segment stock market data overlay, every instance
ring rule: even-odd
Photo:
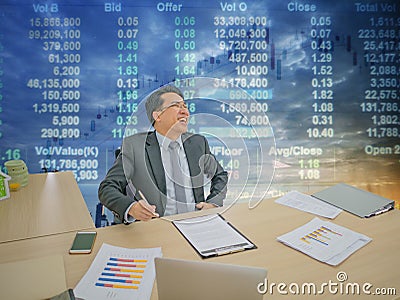
[[[338,182],[343,182],[374,191],[399,203],[400,199],[392,190],[400,184],[400,5],[398,1],[273,1],[269,0],[249,1],[101,1],[97,0],[23,1],[3,0],[0,4],[0,165],[11,159],[24,159],[31,173],[62,171],[73,171],[93,218],[98,201],[96,189],[115,159],[115,154],[125,136],[152,129],[145,112],[144,101],[151,92],[165,84],[173,84],[183,90],[190,113],[189,131],[206,135],[212,152],[229,172],[230,184],[227,201],[252,201],[279,196],[291,190],[314,192]]]

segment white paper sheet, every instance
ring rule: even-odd
[[[275,200],[275,202],[284,205],[304,211],[328,218],[333,219],[343,211],[336,207],[309,195],[304,194],[297,191],[292,191],[279,198]]]
[[[318,218],[314,218],[313,220],[302,226],[290,232],[278,237],[277,240],[316,259],[331,265],[338,265],[353,253],[371,241],[372,239],[365,235],[353,231],[346,228],[327,221],[323,221]]]
[[[179,230],[199,253],[203,256],[221,255],[232,252],[253,248],[256,247],[219,215],[215,214],[205,216],[192,218],[173,222]]]
[[[113,246],[104,243],[101,247],[89,269],[74,289],[74,293],[77,298],[88,300],[116,299],[121,300],[150,299],[155,278],[155,271],[154,258],[162,256],[161,248],[131,249]]]

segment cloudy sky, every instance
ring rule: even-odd
[[[198,76],[230,81],[242,77],[248,83],[253,79],[267,79],[269,83],[259,88],[244,87],[245,92],[268,90],[270,97],[259,101],[268,103],[267,115],[270,123],[255,126],[270,128],[275,136],[263,137],[262,149],[269,163],[276,159],[290,166],[286,171],[293,182],[299,182],[299,159],[312,159],[314,156],[290,157],[270,155],[271,148],[316,147],[323,149],[321,171],[355,158],[366,161],[379,159],[385,161],[385,168],[398,168],[399,155],[365,155],[365,145],[384,146],[394,150],[399,143],[399,132],[396,137],[369,138],[367,129],[380,131],[385,127],[400,131],[398,112],[362,113],[360,104],[364,101],[366,90],[371,89],[371,65],[364,62],[365,43],[396,42],[393,62],[381,63],[376,66],[393,66],[397,73],[386,78],[397,80],[397,85],[388,88],[399,93],[399,23],[394,26],[395,38],[359,38],[389,27],[371,27],[369,18],[382,16],[396,20],[396,14],[356,13],[353,1],[315,1],[316,12],[288,12],[288,1],[174,1],[182,4],[180,12],[160,12],[157,8],[158,1],[122,1],[121,11],[105,12],[104,1],[59,1],[56,8],[46,1],[42,7],[37,6],[37,2],[5,0],[0,6],[2,92],[0,128],[2,161],[7,160],[7,149],[19,149],[32,172],[40,172],[40,159],[55,159],[58,168],[60,159],[81,157],[48,156],[38,155],[37,147],[61,146],[78,148],[98,147],[97,180],[82,180],[81,185],[98,183],[112,163],[114,149],[121,145],[121,134],[131,113],[130,109],[124,106],[125,112],[118,111],[121,104],[133,102],[119,99],[119,94],[124,95],[135,90],[127,88],[128,82],[139,81],[138,97],[137,130],[147,130],[149,126],[141,102],[149,92],[178,78]],[[229,114],[222,111],[221,102],[238,103],[237,99],[230,99],[226,88],[213,90],[206,86],[201,88],[193,115],[200,114],[191,126],[194,131],[213,125],[209,118],[200,118],[203,113],[227,121],[233,128],[244,126],[237,123],[240,118],[252,116],[246,111],[236,111]],[[79,112],[71,114],[80,119],[77,126],[55,126],[59,129],[68,128],[80,129],[80,138],[59,140],[45,137],[53,128],[54,113],[38,113],[34,111],[35,104],[39,107],[45,103],[79,103]],[[259,76],[240,76],[236,67],[250,63],[233,63],[228,60],[230,42],[244,42],[256,41],[267,46],[258,50],[241,49],[237,52],[249,56],[253,53],[268,53],[268,61],[253,66],[269,66],[268,74]],[[80,100],[46,102],[43,95],[53,89],[27,87],[28,80],[37,78],[42,85],[44,79],[79,79]],[[73,27],[60,27],[32,26],[37,18],[42,26],[47,18],[79,18],[81,25]],[[49,62],[49,54],[62,56],[66,54],[79,54],[80,62],[63,65]],[[330,43],[332,49],[326,52],[312,48],[322,40],[311,38],[313,28],[330,36],[323,40]],[[333,93],[333,100],[313,99],[313,93],[322,93],[321,80],[331,81],[332,86],[325,88]],[[268,30],[268,44],[264,38],[241,38],[241,30]],[[45,50],[46,46],[57,46],[58,41],[62,46],[66,42],[79,42],[80,49],[71,51]],[[56,76],[53,67],[79,67],[79,76]],[[333,138],[311,138],[309,129],[322,130],[328,127],[334,130]],[[222,30],[238,30],[239,37],[224,39],[226,49],[221,49],[221,40],[215,35]],[[326,114],[314,112],[313,103],[332,102],[333,112]],[[246,24],[223,26],[214,23],[223,17],[227,20],[231,17],[242,17]],[[373,116],[388,115],[394,124],[378,126],[372,122]],[[312,120],[323,115],[333,121],[330,126],[314,125]],[[332,71],[332,75],[313,76],[313,70],[325,66]],[[266,24],[254,27],[248,23],[255,17],[265,18]],[[125,24],[137,18],[137,26],[118,26],[118,18],[122,16]],[[79,37],[73,39],[65,37],[65,30],[78,32]],[[256,147],[250,139],[246,139],[250,156]],[[235,11],[222,11],[226,4],[235,3]],[[324,170],[325,177],[315,180],[332,181],[331,173]],[[314,62],[324,56],[331,55],[327,63]],[[137,74],[126,75],[128,67],[137,68]],[[125,35],[136,34],[131,39],[118,37],[122,29]],[[128,54],[138,57],[136,62],[127,62]],[[312,87],[312,78],[319,79],[319,87]],[[180,50],[186,40],[190,51]],[[400,102],[398,96],[383,102]],[[60,32],[64,39],[50,37]],[[185,54],[188,61],[177,62],[177,55],[182,61]],[[278,75],[277,61],[282,65]],[[118,81],[122,81],[125,87],[118,87]],[[369,51],[376,56],[382,51]],[[349,168],[348,164],[343,163],[343,168]],[[273,177],[271,171],[265,177]],[[188,87],[189,94],[194,87]]]

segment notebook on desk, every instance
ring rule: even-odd
[[[260,283],[264,283],[267,275],[267,270],[262,268],[227,264],[209,262],[184,260],[167,258],[155,258],[156,277],[158,296],[159,300],[174,300],[178,299],[203,300],[218,300],[222,299],[241,300],[263,299],[263,295],[259,293],[257,288]]]
[[[345,210],[360,217],[365,218],[371,217],[385,212],[394,208],[394,201],[355,187],[342,183],[338,184],[311,195],[317,198],[328,203]]]

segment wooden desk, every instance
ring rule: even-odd
[[[4,242],[47,235],[88,228],[94,228],[94,224],[72,172],[60,172],[56,173],[33,174],[29,175],[29,182],[27,186],[17,191],[11,193],[11,198],[0,201],[0,243]]]
[[[399,259],[400,239],[400,211],[395,210],[370,219],[364,219],[342,212],[333,222],[367,235],[374,240],[336,267],[322,263],[276,241],[276,237],[306,223],[315,216],[277,204],[272,200],[265,200],[253,210],[248,209],[246,204],[235,205],[222,215],[257,245],[258,249],[203,260],[205,262],[210,261],[263,267],[268,269],[268,284],[314,283],[318,288],[325,283],[339,283],[336,277],[339,272],[346,272],[348,279],[345,283],[357,283],[361,286],[365,283],[370,283],[374,286],[369,290],[374,292],[376,288],[395,288],[398,296],[400,292],[400,263]],[[68,250],[74,237],[73,232],[32,239],[0,244],[0,263],[51,255],[63,254],[68,287],[75,287],[89,267],[101,245],[104,242],[117,246],[132,248],[162,247],[163,256],[168,257],[195,260],[202,260],[171,223],[161,219],[154,219],[148,222],[139,222],[129,225],[119,225],[97,229],[98,235],[93,253],[89,255],[69,255]],[[313,296],[307,295],[294,297],[305,299],[337,299],[347,297],[340,293],[332,294],[325,288],[325,294]],[[275,299],[283,297],[274,286],[272,295],[268,292],[264,299]],[[156,285],[153,290],[152,299],[157,299]],[[392,299],[396,296],[379,296],[379,299]],[[365,299],[363,294],[354,298]],[[290,293],[285,298],[292,299]]]

